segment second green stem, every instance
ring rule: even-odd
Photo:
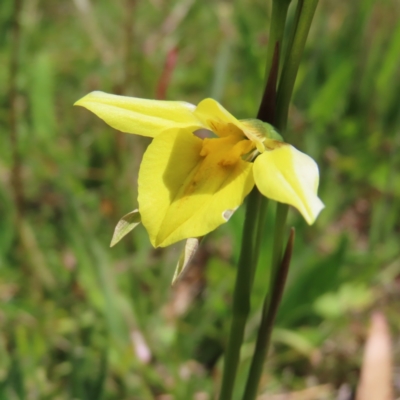
[[[224,362],[224,368],[222,385],[219,397],[220,400],[230,400],[232,397],[237,370],[240,358],[240,351],[243,340],[246,323],[250,310],[250,298],[256,259],[254,252],[254,244],[257,243],[257,237],[259,212],[262,196],[255,187],[248,197],[246,209],[246,213],[243,231],[240,257],[239,261],[233,298],[233,314]]]

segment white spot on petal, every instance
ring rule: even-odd
[[[234,210],[230,209],[226,210],[222,213],[222,217],[226,220],[224,221],[228,221],[234,213],[235,212],[237,208],[233,209]]]

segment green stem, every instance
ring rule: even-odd
[[[255,349],[243,398],[243,400],[251,400],[256,399],[259,380],[261,375],[264,362],[267,354],[269,342],[275,318],[281,298],[290,264],[294,240],[294,228],[292,228],[286,248],[285,254],[283,258],[279,263],[271,296],[266,296],[263,306],[261,323]]]
[[[10,62],[9,77],[8,81],[9,85],[9,91],[8,95],[9,101],[9,125],[10,145],[12,161],[10,180],[11,188],[14,199],[16,212],[16,223],[18,230],[21,226],[24,210],[24,198],[23,187],[22,168],[23,162],[21,159],[21,154],[19,148],[21,138],[19,134],[18,123],[18,73],[20,66],[21,32],[21,15],[23,7],[23,0],[15,0],[11,20],[11,47]]]
[[[231,400],[238,366],[240,358],[240,351],[243,340],[246,322],[250,311],[250,298],[255,266],[254,245],[256,242],[258,215],[262,196],[255,187],[248,197],[246,209],[246,213],[242,237],[241,251],[239,260],[235,286],[233,297],[233,314],[224,362],[223,380],[219,397],[220,400]]]
[[[267,49],[266,62],[266,73],[265,75],[268,79],[270,72],[271,68],[275,50],[276,42],[281,47],[285,26],[287,15],[288,8],[291,0],[273,0],[271,20],[270,30],[269,37],[269,44]]]
[[[274,239],[272,255],[271,270],[270,288],[274,281],[276,276],[276,272],[279,267],[282,257],[283,245],[285,233],[285,227],[288,211],[288,205],[280,203],[277,203],[276,217],[274,231]],[[268,291],[271,292],[271,290]]]
[[[294,235],[292,230],[285,256],[282,261],[282,251],[288,207],[287,205],[278,203],[275,224],[274,239],[269,286],[263,305],[262,317],[254,353],[244,394],[243,400],[252,400],[256,398],[259,381],[262,373],[262,369],[269,346],[270,337],[275,317],[283,290],[287,272],[289,267]],[[296,12],[294,30],[290,39],[278,87],[276,106],[275,126],[283,133],[286,129],[289,106],[297,73],[308,34],[318,1],[319,0],[299,0]],[[275,0],[273,6],[278,6],[279,0]],[[270,68],[270,62],[268,58],[267,68]],[[270,50],[276,43],[271,42]]]
[[[271,102],[275,102],[275,92],[277,73],[274,77],[270,76],[273,75],[271,70],[274,62],[276,63],[275,67],[278,71],[280,63],[279,60],[280,49],[282,48],[282,44],[288,10],[291,0],[273,0],[271,21],[269,37],[269,45],[267,50],[266,65],[266,79],[267,77],[266,92],[270,83],[273,88],[273,93],[267,93],[270,97],[268,102],[272,109],[263,110],[263,103],[260,107],[257,118],[269,123],[274,124],[275,115],[274,111],[275,107]],[[260,207],[260,214],[258,219],[257,236],[254,252],[255,256],[255,266],[257,264],[264,226],[264,222],[268,204],[268,199],[263,197]],[[277,52],[278,58],[274,60],[276,50]]]
[[[295,31],[292,43],[291,48],[288,48],[287,54],[282,71],[278,89],[277,102],[276,127],[283,133],[286,129],[289,106],[294,86],[295,81],[309,31],[311,24],[318,2],[318,0],[299,0],[296,15],[298,19],[295,24]]]
[[[253,266],[254,264],[253,273],[253,280],[254,282],[254,277],[258,262],[260,251],[260,247],[262,242],[265,224],[266,215],[268,206],[269,200],[263,196],[259,196],[261,197],[259,209],[259,214],[257,220],[257,224],[255,242],[253,252]]]

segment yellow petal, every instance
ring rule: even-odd
[[[206,125],[213,131],[213,128],[210,124],[210,122],[214,121],[218,122],[231,123],[239,127],[240,127],[239,121],[231,114],[220,104],[216,101],[210,98],[208,98],[201,101],[196,108],[194,114]]]
[[[91,111],[112,127],[123,132],[136,134],[150,137],[154,137],[164,130],[175,128],[190,128],[194,130],[204,127],[194,115],[195,106],[187,102],[169,101],[151,100],[128,97],[109,94],[99,91],[95,91],[78,100],[75,105],[82,106]]]
[[[253,171],[255,182],[258,188],[263,195],[279,202],[291,205],[298,209],[303,216],[310,225],[314,222],[320,212],[325,207],[317,195],[317,191],[319,182],[319,172],[318,167],[313,159],[289,145],[284,144],[280,147],[271,151],[266,151],[255,159]]]
[[[206,156],[199,156],[204,142],[187,130],[177,130],[173,132],[163,133],[156,137],[147,149],[142,162],[139,174],[139,209],[142,217],[142,221],[148,232],[153,246],[165,246],[187,238],[203,236],[227,221],[232,213],[243,201],[254,185],[252,173],[252,164],[240,160],[233,165],[225,166],[218,164],[220,154],[216,152]]]

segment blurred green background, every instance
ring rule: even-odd
[[[89,112],[71,105],[92,89],[138,97],[183,100],[197,104],[203,97],[214,97],[239,118],[254,118],[260,103],[270,14],[270,1],[260,0],[218,1],[112,0],[2,0],[0,4],[0,295],[0,399],[94,399],[212,399],[221,374],[221,354],[226,342],[235,269],[244,211],[240,209],[227,224],[208,236],[189,272],[173,289],[170,284],[181,246],[153,250],[142,226],[110,250],[108,246],[118,218],[136,207],[138,167],[149,140],[116,132]],[[296,211],[290,211],[289,224],[296,227],[297,235],[291,272],[277,320],[270,354],[259,392],[272,394],[315,387],[317,394],[306,399],[333,399],[356,386],[371,312],[378,309],[385,313],[393,336],[393,358],[400,364],[400,260],[399,241],[400,219],[400,3],[396,0],[376,2],[371,0],[320,1],[297,80],[286,138],[319,162],[321,176],[320,195],[327,207],[310,229]],[[243,384],[254,344],[258,319],[266,281],[274,207],[270,206],[264,246],[253,296],[253,308],[242,353],[239,387]]]

